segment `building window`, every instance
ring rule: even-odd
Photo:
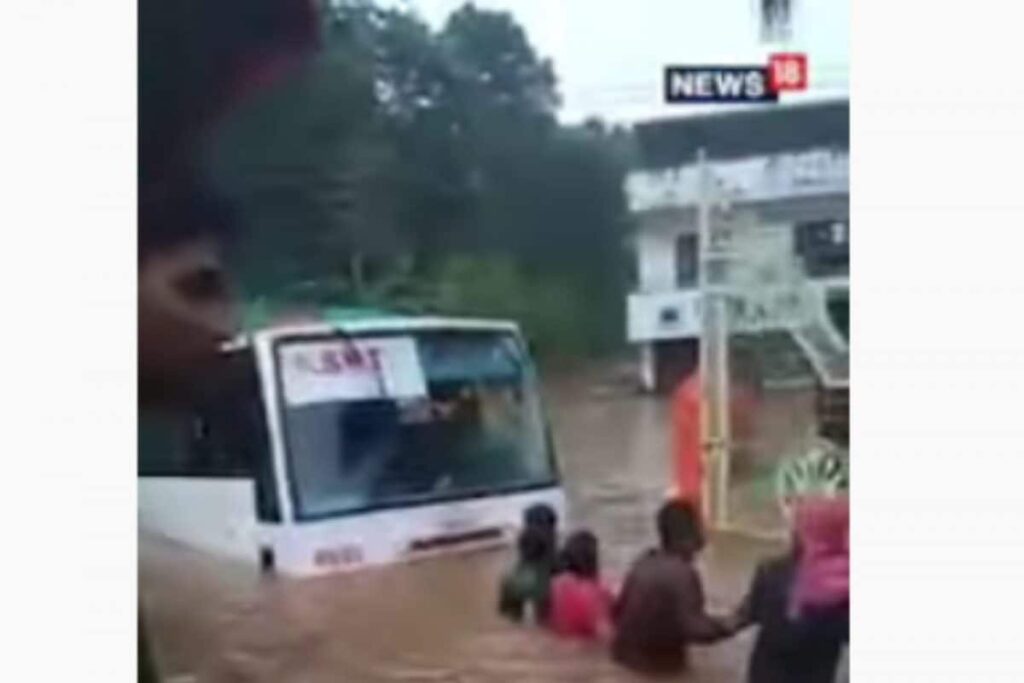
[[[685,234],[677,237],[675,245],[676,277],[676,286],[682,288],[696,287],[698,283],[699,267],[698,238],[697,234]]]
[[[759,14],[762,41],[770,43],[788,41],[792,35],[792,4],[794,0],[758,0]]]
[[[809,277],[843,276],[848,274],[849,264],[849,223],[845,221],[817,221],[796,225],[796,250],[804,265],[805,271]]]

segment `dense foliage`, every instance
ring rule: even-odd
[[[359,0],[335,3],[323,12],[323,50],[300,76],[248,103],[215,132],[210,162],[225,185],[238,198],[250,227],[239,263],[249,297],[308,303],[324,302],[519,319],[542,352],[555,355],[603,352],[622,340],[626,255],[624,249],[627,213],[622,187],[629,136],[595,122],[571,128],[559,124],[555,116],[559,102],[553,65],[537,55],[510,14],[463,6],[436,32],[412,13]]]

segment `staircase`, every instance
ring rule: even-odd
[[[813,386],[816,382],[816,373],[802,349],[795,342],[792,336],[783,331],[768,331],[755,335],[734,335],[730,341],[732,354],[742,354],[754,359],[759,375],[756,379],[765,389],[781,389]],[[743,378],[747,380],[756,378]]]
[[[825,292],[819,289],[814,295],[817,304],[814,308],[819,314],[810,316],[789,330],[794,340],[804,353],[814,368],[816,375],[826,389],[849,389],[849,350],[847,341],[831,322]]]
[[[790,332],[794,340],[802,350],[813,367],[818,378],[826,388],[846,389],[849,385],[849,356],[847,344],[828,324],[818,320],[793,328]]]
[[[827,320],[826,315],[812,319],[790,330],[793,339],[802,350],[813,367],[820,383],[817,405],[819,431],[820,435],[841,445],[848,446],[849,440],[849,350],[847,341]]]

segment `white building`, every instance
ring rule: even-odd
[[[761,295],[732,305],[731,332],[756,332],[773,347],[762,366],[783,378],[802,374],[815,376],[829,386],[845,387],[848,375],[848,269],[849,247],[848,173],[849,121],[848,94],[848,0],[687,0],[686,14],[700,19],[674,27],[682,50],[676,63],[766,63],[770,54],[781,52],[804,53],[808,64],[808,91],[783,94],[780,103],[765,106],[659,107],[635,127],[639,160],[625,187],[634,219],[633,245],[636,259],[636,283],[627,300],[627,339],[639,349],[642,384],[649,390],[668,390],[695,368],[698,362],[702,296],[698,289],[700,248],[697,222],[698,188],[697,151],[703,147],[719,194],[728,196],[746,245],[745,260],[786,272],[759,272],[758,279]],[[806,312],[796,319],[786,314],[798,289]]]
[[[702,296],[698,288],[699,264],[697,151],[705,148],[711,173],[722,195],[729,195],[732,215],[746,217],[742,227],[750,261],[766,255],[765,264],[791,264],[784,273],[759,275],[763,282],[779,281],[778,296],[766,285],[758,302],[760,317],[738,304],[731,321],[732,331],[765,332],[763,320],[777,320],[775,332],[800,350],[820,379],[844,386],[847,374],[848,267],[849,249],[848,192],[849,108],[845,100],[749,108],[733,113],[658,120],[635,126],[640,166],[628,175],[626,188],[635,226],[636,285],[627,302],[627,338],[640,350],[642,383],[648,390],[667,390],[695,369],[698,358]],[[785,306],[793,306],[793,279],[810,300],[812,315],[795,326],[785,315]]]

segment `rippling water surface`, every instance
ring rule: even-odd
[[[504,550],[450,556],[350,575],[304,580],[262,578],[253,570],[211,558],[156,538],[140,538],[140,588],[161,668],[182,681],[382,681],[397,682],[628,681],[639,680],[611,663],[601,649],[558,641],[537,630],[511,626],[495,616],[495,584],[512,553]],[[652,517],[668,484],[668,407],[664,400],[634,395],[624,384],[583,372],[573,378],[550,383],[546,391],[572,514],[570,525],[591,527],[601,539],[605,573],[615,583],[635,556],[653,541]],[[738,600],[757,558],[779,550],[777,545],[731,536],[717,536],[701,560],[711,609],[728,609]],[[740,681],[752,635],[748,633],[729,642],[694,651],[694,669],[686,680]]]

